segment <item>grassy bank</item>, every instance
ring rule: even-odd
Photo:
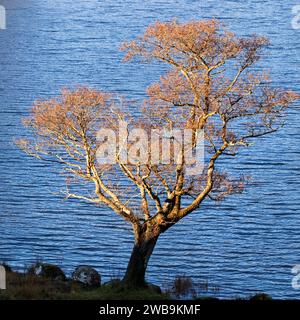
[[[96,288],[88,287],[68,279],[69,280],[62,281],[47,279],[34,275],[18,273],[11,271],[7,271],[7,290],[0,290],[0,300],[17,299],[27,299],[42,300],[46,299],[53,300],[58,300],[62,299],[73,300],[85,299],[90,300],[105,300],[109,299],[114,300],[146,300],[169,299],[168,295],[163,293],[158,293],[151,289],[138,289],[140,290],[125,289],[119,283],[103,285]]]
[[[144,289],[129,289],[122,286],[119,280],[113,280],[106,284],[95,286],[89,286],[65,277],[64,280],[53,279],[30,273],[30,268],[24,273],[15,272],[6,265],[6,276],[7,290],[0,290],[0,300],[164,300],[185,298],[188,299],[205,300],[210,299],[219,300],[216,298],[199,294],[199,290],[204,292],[208,290],[208,283],[203,284],[196,286],[190,277],[184,276],[179,276],[174,279],[165,292],[161,292],[159,287],[152,285]],[[259,293],[245,298],[234,297],[233,300],[271,300],[270,296],[264,293]]]

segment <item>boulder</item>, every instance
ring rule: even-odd
[[[265,293],[261,292],[262,293],[258,293],[249,298],[250,301],[260,300],[264,301],[265,300],[272,300],[272,297],[269,295]]]
[[[51,264],[38,262],[32,266],[28,269],[28,273],[34,275],[53,280],[59,280],[63,281],[67,279],[63,271],[58,266]]]
[[[112,279],[107,282],[102,285],[104,286],[118,287],[122,286],[122,281],[119,279]]]
[[[72,279],[75,281],[82,283],[89,286],[100,286],[101,284],[101,277],[99,273],[94,269],[92,267],[86,266],[78,266],[75,270],[72,275]]]
[[[162,291],[160,287],[156,285],[149,283],[147,285],[148,289],[155,293],[160,294],[162,293]]]

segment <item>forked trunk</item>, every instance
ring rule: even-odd
[[[129,287],[146,287],[145,275],[149,259],[153,251],[158,238],[159,237],[153,237],[149,239],[144,239],[135,243],[127,268],[123,281],[124,284]]]

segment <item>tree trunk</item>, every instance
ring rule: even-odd
[[[149,259],[153,251],[157,241],[158,236],[147,239],[143,239],[139,241],[136,241],[134,246],[132,252],[123,281],[124,284],[129,287],[144,287],[147,285],[145,279],[145,275]]]

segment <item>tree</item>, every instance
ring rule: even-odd
[[[214,20],[179,23],[175,21],[166,23],[158,22],[148,27],[143,36],[124,44],[122,48],[126,53],[125,61],[138,57],[142,63],[158,60],[170,67],[157,83],[152,84],[147,91],[148,96],[142,105],[142,111],[131,116],[125,113],[115,95],[81,87],[73,91],[64,89],[58,98],[35,102],[30,115],[25,120],[25,124],[33,133],[32,138],[18,140],[18,145],[29,154],[43,160],[61,164],[67,174],[67,184],[66,197],[87,201],[97,205],[105,205],[132,225],[135,243],[123,282],[128,286],[145,286],[145,274],[149,259],[160,235],[189,214],[199,208],[204,200],[208,198],[219,201],[229,195],[243,190],[246,178],[232,176],[228,167],[222,165],[221,158],[235,158],[241,148],[250,146],[252,140],[277,131],[283,123],[286,108],[299,97],[296,93],[273,87],[267,75],[254,66],[261,56],[262,48],[269,44],[266,38],[256,35],[245,38],[239,37]],[[197,148],[201,131],[204,136],[206,166],[196,174],[188,174],[188,164],[182,144],[176,152],[174,139],[170,163],[154,162],[151,156],[155,150],[151,147],[143,151],[134,144],[146,138],[150,131],[162,129],[189,129],[192,133],[189,147],[192,152]],[[113,135],[103,133],[102,128],[118,129],[119,121],[129,123],[118,137],[119,147],[113,151],[113,163],[102,163],[97,160],[99,148],[116,142]],[[121,140],[134,150],[137,157],[146,156],[146,161],[123,160]],[[147,134],[142,137],[130,137],[130,127],[143,129]],[[88,182],[78,191],[73,182]],[[88,193],[89,185],[93,186],[92,195]]]

